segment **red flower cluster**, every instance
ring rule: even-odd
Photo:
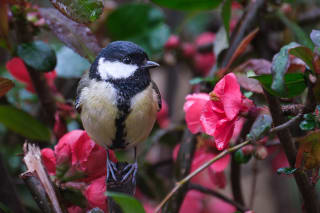
[[[106,180],[106,150],[102,147],[94,143],[89,137],[85,131],[81,130],[74,130],[64,135],[59,141],[54,150],[46,148],[41,151],[42,156],[42,160],[49,174],[55,176],[56,182],[67,183],[71,186],[77,184],[72,184],[72,182],[81,182],[86,186],[81,190],[88,202],[88,208],[98,207],[106,211],[107,206],[104,193],[106,190],[105,178]],[[114,153],[110,152],[111,160],[116,161]],[[72,206],[69,212],[78,212],[74,210],[80,209]]]
[[[13,58],[7,62],[6,67],[7,69],[14,78],[22,83],[26,85],[26,90],[27,90],[32,93],[35,93],[35,89],[33,85],[32,81],[28,72],[26,66],[21,58],[17,57]],[[54,81],[56,77],[56,71],[52,70],[54,71],[48,72],[44,74],[47,82],[49,86],[53,91],[57,91],[56,87],[55,86]]]
[[[185,117],[188,127],[193,134],[201,132],[214,137],[216,146],[218,150],[222,150],[227,147],[234,132],[236,122],[241,114],[247,112],[253,105],[252,101],[242,95],[239,85],[234,74],[228,74],[217,83],[213,91],[209,94],[203,93],[191,94],[186,97],[186,102],[184,105]]]

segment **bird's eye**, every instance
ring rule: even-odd
[[[125,64],[130,64],[131,63],[131,59],[129,57],[125,57],[124,56],[123,61]]]

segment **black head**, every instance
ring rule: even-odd
[[[147,55],[143,49],[139,46],[132,42],[126,41],[116,41],[110,43],[104,48],[100,52],[90,70],[90,76],[97,75],[102,79],[115,78],[127,78],[132,75],[138,70],[141,70],[153,68],[159,66],[157,63],[150,61]]]
[[[133,42],[125,41],[114,41],[116,42],[111,42],[107,47],[103,48],[99,56],[105,58],[105,60],[112,61],[117,61],[122,62],[126,64],[134,64],[139,66],[140,65],[144,64],[148,59],[148,57],[144,50]]]

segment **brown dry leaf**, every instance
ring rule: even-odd
[[[1,97],[7,93],[14,85],[14,84],[11,80],[1,77],[0,78],[0,97]]]

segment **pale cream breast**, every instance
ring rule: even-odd
[[[111,84],[104,82],[92,81],[89,86],[83,89],[79,100],[81,107],[81,119],[83,123],[84,128],[87,132],[90,137],[97,143],[103,146],[109,146],[111,145],[116,133],[116,129],[115,122],[118,112],[117,107],[117,95],[116,91]]]
[[[126,139],[130,144],[130,146],[136,145],[136,144],[145,140],[149,135],[154,125],[156,119],[156,115],[158,110],[158,102],[157,95],[153,89],[151,83],[146,89],[134,96],[131,100],[131,109],[130,113],[125,122],[126,130],[127,136],[126,134]]]

